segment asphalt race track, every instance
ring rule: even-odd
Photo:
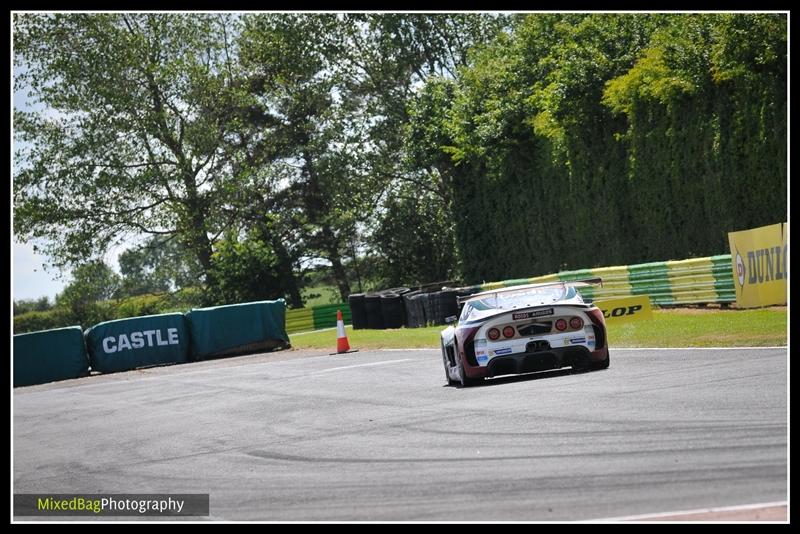
[[[108,375],[17,389],[13,391],[14,493],[210,493],[211,517],[197,519],[279,521],[572,521],[787,500],[787,349],[612,349],[609,370],[578,374],[562,371],[493,379],[475,388],[446,387],[439,350],[375,351],[332,356],[289,351]]]

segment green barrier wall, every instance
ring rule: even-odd
[[[89,372],[89,363],[82,330],[79,325],[60,329],[13,335],[13,371],[14,387],[38,384],[86,376]]]
[[[337,324],[337,310],[342,310],[343,322],[346,324],[351,324],[352,322],[351,312],[348,304],[332,304],[334,305],[323,306],[319,306],[312,308],[313,312],[314,329],[318,329],[335,327]]]
[[[188,326],[185,316],[180,313],[171,313],[110,321],[97,324],[86,331],[85,338],[92,369],[104,373],[116,372],[157,365],[189,362],[190,343]]]
[[[198,360],[214,357],[233,355],[288,346],[289,342],[285,327],[286,317],[285,300],[279,299],[275,301],[264,301],[191,310],[187,315],[191,337],[191,353],[193,359]]]

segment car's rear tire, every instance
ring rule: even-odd
[[[610,354],[607,354],[607,358],[603,361],[599,362],[593,362],[592,365],[592,369],[595,370],[599,370],[606,369],[609,367],[610,363]]]
[[[457,356],[457,365],[460,387],[470,387],[482,382],[483,378],[474,379],[467,376],[463,366],[461,362],[460,357]]]
[[[449,367],[449,363],[448,359],[446,355],[446,349],[444,346],[443,342],[441,342],[441,347],[446,383],[449,386],[455,386],[458,382],[450,378]]]

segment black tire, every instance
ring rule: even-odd
[[[350,307],[352,324],[353,329],[363,329],[367,328],[367,315],[364,298],[364,294],[351,294],[348,298],[348,302]]]
[[[381,306],[381,295],[376,293],[371,293],[364,296],[364,302],[366,318],[366,327],[369,329],[385,329]]]
[[[385,291],[381,293],[380,304],[383,320],[383,327],[386,329],[395,329],[403,327],[406,323],[405,318],[405,310],[403,297],[400,295],[391,291]]]
[[[457,381],[450,378],[449,369],[449,363],[446,354],[446,350],[442,341],[440,343],[442,353],[443,361],[446,383],[449,386],[453,386],[457,385]]]
[[[593,363],[592,364],[592,369],[595,370],[599,370],[606,369],[609,367],[610,363],[610,353],[609,353],[604,361]]]
[[[460,357],[456,350],[456,357],[458,373],[459,380],[460,386],[464,388],[469,387],[476,385],[481,382],[482,382],[482,378],[477,379],[469,378],[466,374],[461,361]]]

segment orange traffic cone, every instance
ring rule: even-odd
[[[335,354],[340,354],[350,352],[357,352],[355,351],[351,351],[348,340],[346,334],[341,310],[337,310],[337,353]]]

